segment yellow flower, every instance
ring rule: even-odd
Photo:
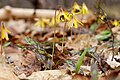
[[[89,11],[85,3],[83,3],[81,9],[81,14],[88,14],[89,12]]]
[[[113,22],[112,20],[112,25],[117,26],[119,26],[120,25],[120,21],[114,20]]]
[[[81,6],[80,6],[75,2],[73,6],[72,7],[72,13],[75,14],[80,14],[81,12]]]
[[[49,25],[53,26],[57,23],[55,23],[55,18],[53,17],[51,21],[52,24]],[[56,22],[57,22],[57,21],[56,20]]]
[[[70,21],[72,17],[70,16],[72,15],[67,12],[62,10],[62,11],[59,12],[57,16],[57,20],[58,22],[63,21],[61,22]]]
[[[9,40],[8,36],[8,32],[9,34],[10,32],[4,25],[4,23],[1,23],[1,39],[4,39]]]
[[[83,23],[79,21],[75,18],[74,18],[69,22],[68,23],[68,29],[72,28],[70,27],[78,28],[78,24],[79,25],[83,26]]]
[[[78,28],[78,24],[75,18],[73,21],[73,26],[74,28]]]
[[[105,12],[104,15],[100,15],[102,14],[98,15],[97,22],[103,22],[105,19],[107,15]]]
[[[34,26],[38,26],[43,27],[45,26],[44,22],[40,19],[34,24]]]
[[[73,28],[74,26],[74,28],[78,28],[78,24],[82,25],[83,27],[83,23],[74,18]]]
[[[50,19],[42,18],[38,20],[34,25],[35,26],[45,27],[46,25],[50,23]]]
[[[51,20],[51,23],[50,21],[49,26],[55,26],[55,24],[57,24],[61,21],[57,19],[56,20],[55,22],[55,18],[54,16]]]

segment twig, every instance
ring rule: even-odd
[[[18,18],[22,19],[20,18],[25,19],[28,18],[26,19],[30,18],[33,18],[34,10],[34,9],[30,9],[24,8],[25,9],[21,8],[14,8],[9,6],[5,6],[5,7],[0,9],[0,20],[4,20],[8,19],[12,17],[17,18]],[[54,17],[54,11],[56,10],[39,9],[35,9],[36,10],[36,12],[35,16],[38,18],[45,17],[46,18],[50,18]]]
[[[112,39],[112,54],[113,52],[112,58],[112,62],[114,58],[114,35],[112,31],[110,23],[107,17],[107,15],[104,19],[104,21],[107,25],[111,33]],[[98,14],[102,14],[104,15],[105,13],[103,9],[101,7],[101,0],[97,0],[97,9],[99,9]],[[101,13],[100,12],[101,10]]]
[[[114,35],[111,28],[110,21],[109,23],[108,19],[105,19],[108,21],[106,22],[109,29],[111,33],[112,39],[112,54],[113,52],[112,58],[112,62],[114,58]]]

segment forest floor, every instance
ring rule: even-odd
[[[58,26],[60,27],[49,27],[46,23],[44,28],[42,28],[34,25],[35,21],[34,20],[16,19],[11,19],[7,21],[5,21],[6,25],[6,27],[10,30],[9,37],[9,41],[7,41],[3,40],[3,53],[0,59],[0,80],[120,80],[120,25],[115,25],[114,21],[116,21],[117,24],[117,20],[111,20],[107,21],[96,22],[96,16],[89,14],[91,15],[88,15],[82,16],[82,21],[84,25],[79,25],[78,28],[73,28],[75,27],[69,28],[63,28],[64,23],[60,23]],[[108,23],[111,25],[109,29]],[[114,56],[113,58],[113,54],[114,52]],[[80,70],[79,68],[80,65]]]

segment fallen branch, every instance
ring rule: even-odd
[[[9,6],[5,6],[5,7],[0,9],[0,20],[8,19],[13,17],[16,18],[24,18],[22,19],[27,18],[33,18],[34,16],[39,18],[42,17],[49,17],[49,18],[54,16],[55,11],[54,13],[55,10],[51,10],[41,9],[36,9],[36,13],[37,14],[33,15],[34,13],[34,9],[27,9],[23,8],[25,9],[21,8],[13,8]]]

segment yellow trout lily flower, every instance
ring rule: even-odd
[[[73,25],[74,28],[78,28],[78,24],[83,26],[83,23],[74,18]]]
[[[8,36],[8,32],[9,34],[10,32],[4,25],[4,23],[1,23],[1,39],[4,39],[9,40]]]
[[[107,15],[105,12],[104,15],[100,15],[102,14],[98,15],[97,22],[103,22],[105,19]]]
[[[80,14],[81,12],[81,6],[80,6],[75,2],[73,6],[72,7],[72,13],[75,14]]]
[[[74,28],[78,28],[78,24],[75,18],[73,21],[73,26]]]
[[[59,22],[62,21],[60,22],[70,21],[71,19],[71,14],[70,14],[67,12],[62,10],[59,14],[58,12],[57,19],[57,21]]]
[[[50,19],[42,18],[38,20],[34,25],[35,26],[46,27],[44,26],[50,23]]]
[[[54,16],[51,20],[51,22],[50,26],[54,26],[57,22],[57,19],[55,24],[55,20]]]
[[[55,22],[55,18],[54,16],[51,20],[51,23],[50,21],[49,26],[54,26],[54,25],[59,23],[61,21],[57,19],[56,20]],[[56,15],[56,17],[57,17],[57,16]]]
[[[113,22],[112,20],[112,25],[115,26],[115,27],[120,25],[120,21],[114,20]]]
[[[68,27],[69,25],[68,29],[72,28],[70,27],[78,28],[78,24],[79,25],[83,26],[84,24],[75,18],[74,18],[69,22],[68,23]]]
[[[89,12],[89,11],[85,3],[83,3],[81,9],[81,14],[88,14]]]

